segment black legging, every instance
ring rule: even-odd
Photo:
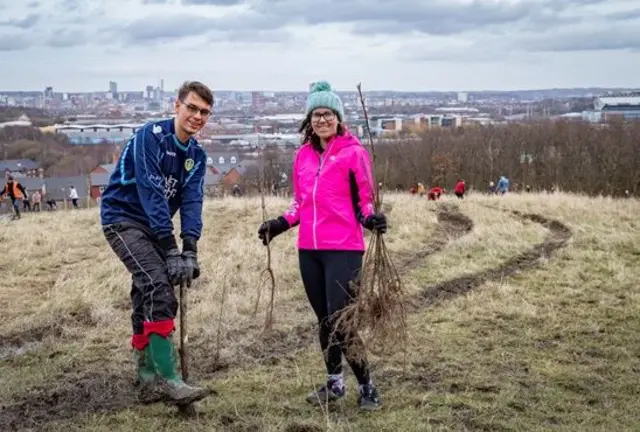
[[[358,275],[362,262],[363,252],[351,251],[299,250],[300,272],[307,296],[318,319],[320,344],[323,352],[328,374],[333,375],[342,373],[342,355],[344,354],[359,383],[363,385],[370,382],[368,366],[363,349],[357,355],[357,359],[350,358],[346,351],[348,344],[354,347],[363,347],[360,337],[354,333],[348,336],[340,332],[335,332],[335,339],[331,340],[335,325],[330,317],[348,305],[353,293],[349,291],[349,282],[355,279]]]

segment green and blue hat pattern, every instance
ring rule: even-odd
[[[326,81],[322,80],[313,83],[311,87],[310,92],[307,98],[305,115],[308,116],[314,109],[322,107],[328,108],[334,110],[338,115],[340,120],[344,121],[344,111],[343,104],[339,96],[333,91],[331,85]]]

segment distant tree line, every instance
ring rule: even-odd
[[[595,195],[599,194],[621,196],[627,189],[636,196],[640,191],[640,122],[613,122],[605,124],[588,124],[583,122],[561,121],[545,121],[541,122],[485,126],[474,126],[426,131],[421,134],[419,140],[376,146],[376,179],[381,182],[384,177],[385,166],[388,162],[386,186],[407,188],[420,181],[427,186],[439,185],[451,189],[459,177],[465,179],[467,186],[480,190],[486,190],[490,181],[495,181],[502,175],[507,176],[515,188],[520,189],[528,185],[534,190],[550,190],[555,187],[561,190]]]
[[[114,154],[117,150],[115,146],[109,144],[78,146],[70,144],[67,137],[63,134],[42,133],[39,129],[21,126],[8,126],[0,129],[0,159],[30,159],[38,162],[45,171],[45,176],[61,177],[66,176],[82,175],[89,172],[98,165],[111,162]]]
[[[64,121],[62,117],[57,116],[50,112],[41,109],[28,107],[0,107],[0,123],[18,120],[17,119],[23,114],[27,116],[35,127],[40,127],[52,125],[56,123],[60,123]]]
[[[451,189],[458,178],[464,178],[471,189],[486,190],[490,181],[496,181],[500,175],[506,175],[516,189],[529,185],[532,190],[549,190],[553,188],[580,193],[621,196],[626,189],[636,196],[640,195],[640,122],[627,122],[619,121],[596,125],[571,121],[542,121],[538,122],[483,126],[468,126],[452,129],[438,129],[422,132],[417,140],[407,140],[392,144],[376,144],[376,177],[378,181],[384,180],[387,161],[386,187],[407,189],[413,184],[421,182],[427,186],[439,185]],[[99,164],[110,163],[120,152],[116,146],[108,144],[84,146],[73,146],[65,135],[43,133],[35,128],[11,126],[0,129],[0,158],[7,159],[29,158],[39,162],[47,176],[67,176],[85,174]],[[259,157],[266,167],[262,174],[254,167],[246,172],[243,181],[248,188],[257,187],[261,176],[267,185],[280,184],[282,172],[286,175],[290,187],[292,150],[284,151],[273,148],[266,151]]]

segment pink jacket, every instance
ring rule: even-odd
[[[373,203],[373,181],[369,154],[354,135],[335,136],[322,154],[315,150],[311,143],[304,143],[294,156],[292,175],[293,191],[294,195],[290,206],[283,216],[292,227],[299,223],[298,249],[353,250],[364,251],[364,236],[358,213],[365,218],[374,212]]]

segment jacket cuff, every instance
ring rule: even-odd
[[[288,229],[295,226],[299,223],[297,219],[297,218],[294,217],[288,214],[278,216],[277,220],[280,222],[285,224],[283,225],[287,227],[287,229]]]
[[[197,240],[194,238],[190,236],[184,236],[182,239],[182,252],[190,251],[196,253],[197,255]]]
[[[283,228],[287,230],[291,228],[291,226],[287,219],[285,217],[281,216],[280,215],[277,219],[282,226]]]
[[[160,246],[164,252],[167,252],[172,249],[177,249],[177,244],[174,236],[173,235],[169,235],[169,236],[161,238],[158,241]]]

